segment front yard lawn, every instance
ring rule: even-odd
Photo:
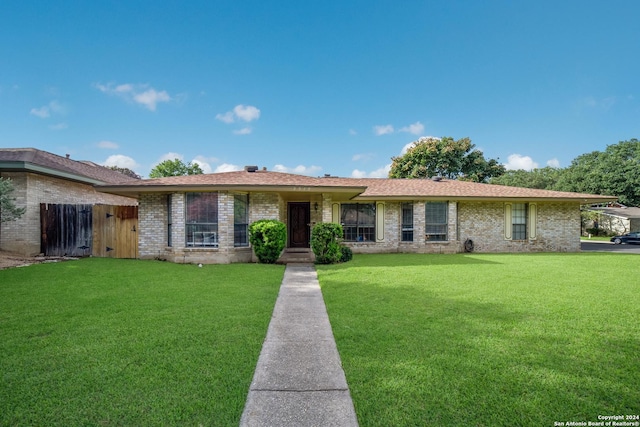
[[[356,255],[352,262],[331,266],[318,266],[319,278],[336,340],[361,426],[512,426],[553,426],[555,422],[597,422],[599,415],[640,415],[640,300],[639,257],[633,254],[577,254],[489,255]]]
[[[56,264],[43,264],[0,271],[0,425],[70,426],[74,425],[119,426],[163,425],[220,426],[238,425],[253,374],[270,319],[283,274],[283,266],[248,264],[194,266],[148,261],[101,259],[94,258]]]

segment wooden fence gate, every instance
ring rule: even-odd
[[[48,256],[88,256],[120,258],[138,258],[138,206],[132,206],[90,205],[84,204],[73,205],[67,204],[40,204],[41,232],[41,251]]]

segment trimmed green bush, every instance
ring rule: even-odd
[[[280,221],[269,219],[263,219],[250,224],[249,229],[249,239],[255,253],[260,263],[274,264],[277,261],[286,245],[286,225]]]
[[[343,230],[341,224],[331,223],[317,223],[312,230],[311,242],[311,246],[316,258],[316,263],[321,264],[330,264],[340,262],[342,256],[342,252],[340,244],[343,234]]]
[[[349,261],[353,259],[353,253],[350,247],[343,245],[342,244],[340,248],[341,250],[341,257],[340,262],[344,263]]]

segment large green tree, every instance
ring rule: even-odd
[[[604,152],[596,151],[584,154],[574,159],[569,167],[565,169],[559,178],[556,189],[565,191],[569,191],[618,196],[621,203],[630,206],[640,206],[640,142],[636,138],[626,141],[622,141],[617,144],[607,146]]]
[[[463,138],[456,141],[450,137],[441,138],[421,138],[413,143],[404,155],[392,158],[392,165],[389,174],[389,178],[429,178],[435,176],[440,176],[451,179],[458,179],[479,182],[485,182],[492,177],[499,176],[505,172],[505,168],[495,159],[485,159],[481,150],[476,149],[469,138]]]
[[[25,213],[25,208],[20,208],[16,206],[14,197],[13,196],[14,188],[10,179],[0,177],[0,223],[2,223],[15,220],[21,217]]]
[[[190,162],[185,164],[181,159],[176,158],[172,160],[166,160],[156,165],[150,172],[149,177],[152,178],[192,175],[203,174],[202,170],[198,164]]]
[[[562,168],[545,167],[543,168],[538,168],[528,171],[522,169],[516,170],[509,170],[500,176],[491,178],[489,183],[493,184],[517,187],[544,189],[550,190],[555,189],[558,181],[563,172]]]

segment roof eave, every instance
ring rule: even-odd
[[[469,201],[500,202],[571,202],[583,204],[592,203],[599,203],[613,201],[617,200],[617,197],[605,196],[593,198],[587,197],[519,197],[507,196],[503,197],[497,196],[471,196],[449,195],[401,195],[397,196],[383,195],[359,195],[352,200],[357,201],[376,201],[380,200],[399,201],[425,200],[444,201],[448,200]]]
[[[253,192],[264,192],[327,193],[353,194],[353,198],[366,190],[366,187],[346,187],[324,186],[284,185],[266,185],[210,184],[174,185],[129,185],[125,184],[117,185],[110,185],[98,185],[95,187],[97,191],[114,194],[125,195],[138,197],[142,193],[159,193],[164,194],[178,192],[226,191]]]
[[[58,170],[23,161],[8,161],[0,162],[0,171],[27,172],[45,175],[94,185],[104,184],[104,181],[102,181],[84,176]]]

